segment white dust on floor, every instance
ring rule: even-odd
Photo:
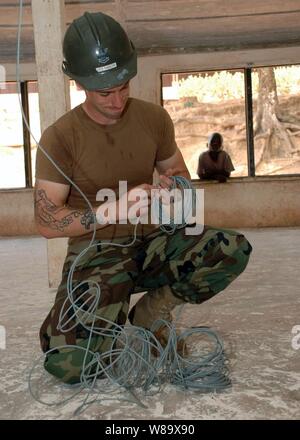
[[[206,303],[198,306],[186,305],[179,319],[179,326],[208,325],[218,332],[224,342],[229,364],[232,387],[223,393],[201,394],[195,391],[180,390],[169,384],[163,387],[159,394],[144,396],[138,391],[139,398],[147,408],[122,400],[131,397],[125,391],[116,389],[114,394],[107,396],[100,394],[99,401],[89,406],[79,415],[73,414],[83,401],[84,395],[79,395],[61,406],[45,406],[33,400],[28,390],[28,375],[33,363],[40,355],[38,336],[39,327],[51,307],[56,292],[47,288],[46,241],[40,238],[1,239],[0,244],[1,279],[0,290],[2,305],[0,312],[0,325],[5,326],[7,333],[7,350],[0,350],[0,419],[102,419],[106,420],[129,419],[195,420],[200,419],[298,419],[300,412],[300,351],[291,347],[291,328],[299,323],[300,299],[299,295],[300,275],[298,268],[300,257],[300,229],[270,229],[245,232],[254,247],[253,255],[244,274],[222,293]],[[55,386],[43,391],[43,397],[54,401],[71,396],[74,390]],[[105,381],[99,381],[99,387],[109,388]],[[112,395],[116,400],[108,400]]]

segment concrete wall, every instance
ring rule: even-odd
[[[37,233],[34,223],[34,214],[33,193],[33,189],[14,189],[10,190],[4,190],[0,191],[0,236],[36,235]]]
[[[205,208],[205,223],[215,226],[233,228],[278,227],[300,226],[300,177],[283,177],[276,177],[234,178],[225,183],[192,181],[196,188],[204,188]],[[33,202],[33,190],[29,189],[12,190],[0,191],[0,236],[34,235],[37,233],[34,223]]]
[[[240,178],[231,179],[226,184],[220,184],[216,182],[199,183],[199,181],[194,181],[195,188],[200,187],[204,188],[204,207],[205,223],[213,226],[231,228],[281,227],[300,226],[300,176],[298,177],[280,177],[276,178],[270,177]]]
[[[224,184],[220,184],[216,182],[204,182],[194,181],[195,188],[204,188],[204,222],[212,226],[228,228],[246,228],[284,226],[300,226],[300,175],[299,177],[261,178],[253,178],[233,179]],[[33,190],[12,190],[0,192],[0,235],[4,236],[27,235],[33,235],[37,233],[34,225],[33,212]],[[49,283],[50,287],[57,286],[60,278],[61,270],[66,251],[67,239],[53,239],[48,241],[48,267]]]
[[[193,182],[196,188],[204,188],[204,222],[212,226],[228,228],[283,227],[300,226],[300,177],[256,178],[240,178],[232,179],[223,185],[216,182]],[[33,190],[11,190],[0,192],[0,236],[33,235],[37,233],[34,225],[33,210]],[[66,252],[67,239],[53,239],[48,241],[48,265],[49,283],[51,287],[58,285],[62,266]]]

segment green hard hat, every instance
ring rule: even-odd
[[[68,28],[64,37],[63,48],[64,60],[62,66],[63,72],[76,81],[85,89],[90,91],[115,87],[125,83],[136,75],[137,71],[137,55],[133,44],[120,24],[111,17],[102,13],[91,13],[85,12],[84,15],[74,20]]]

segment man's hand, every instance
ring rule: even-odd
[[[164,174],[166,176],[172,176],[179,175],[179,176],[183,174],[184,170],[182,170],[179,168],[170,168],[166,170]]]
[[[169,204],[174,202],[173,198],[170,199],[170,196],[169,191],[171,191],[173,187],[173,180],[169,178],[172,176],[180,175],[180,168],[170,168],[166,170],[164,174],[159,175],[159,181],[157,186],[158,190],[155,194],[156,197],[161,199],[162,203],[165,204]]]
[[[121,195],[117,201],[105,202],[97,208],[96,215],[98,223],[103,224],[115,224],[119,222],[124,223],[131,222],[139,218],[147,215],[149,211],[149,206],[151,202],[151,190],[155,188],[153,185],[146,184],[142,184],[133,188]]]
[[[155,188],[153,185],[145,184],[141,184],[131,189],[127,192],[121,196],[117,202],[117,220],[133,220],[139,217],[142,217],[148,214],[149,210],[149,206],[151,202],[151,190]],[[138,209],[133,208],[138,204]],[[127,207],[127,213],[126,210],[126,205]]]
[[[166,170],[164,174],[159,175],[159,179],[158,186],[159,188],[163,188],[169,190],[172,188],[173,184],[173,180],[168,177],[173,176],[175,176],[179,170],[180,169],[170,168],[167,170]]]
[[[170,189],[172,188],[173,184],[173,180],[168,177],[172,176],[181,176],[181,174],[184,178],[186,176],[183,174],[187,174],[182,169],[178,168],[168,168],[164,173],[159,176],[159,185],[161,188]]]

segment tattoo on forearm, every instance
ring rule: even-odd
[[[46,192],[43,190],[37,190],[35,194],[35,216],[40,225],[48,227],[52,229],[57,230],[64,232],[67,227],[74,222],[75,218],[80,218],[80,222],[85,228],[85,229],[89,230],[91,225],[95,222],[95,216],[93,212],[88,209],[84,211],[79,210],[75,210],[71,211],[66,215],[58,219],[57,217],[61,211],[65,209],[65,207],[59,207],[52,202],[47,196]]]
[[[86,229],[90,229],[90,225],[94,223],[95,223],[95,217],[94,213],[90,210],[87,209],[87,210],[82,213],[81,223]]]

